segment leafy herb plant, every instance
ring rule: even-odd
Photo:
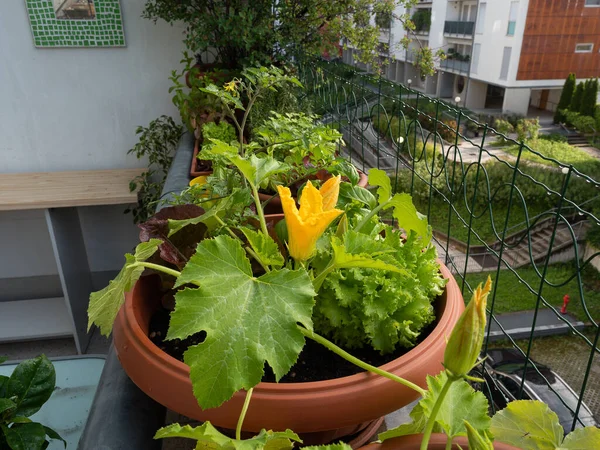
[[[41,450],[46,448],[52,439],[61,440],[66,448],[66,443],[55,430],[33,421],[29,417],[36,413],[51,396],[55,387],[55,373],[53,365],[44,355],[20,363],[15,369],[10,377],[0,376],[0,450]],[[0,357],[0,364],[7,359]]]
[[[183,132],[183,127],[179,125],[170,117],[164,115],[152,121],[146,128],[141,126],[136,129],[136,134],[140,136],[138,143],[127,154],[133,154],[139,159],[148,158],[149,170],[131,180],[129,186],[131,192],[138,190],[138,205],[124,212],[132,212],[135,224],[147,220],[153,212],[159,199],[169,169],[171,165],[175,149]]]

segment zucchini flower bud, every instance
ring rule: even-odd
[[[462,377],[467,375],[476,364],[482,347],[485,332],[486,322],[486,311],[487,297],[491,289],[492,284],[490,276],[488,277],[485,286],[479,285],[473,294],[472,299],[459,319],[452,332],[448,341],[444,356],[444,367],[456,377]]]

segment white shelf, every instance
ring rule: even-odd
[[[47,338],[73,337],[72,321],[63,297],[59,298],[47,298],[41,299],[0,302],[0,342],[6,342]]]

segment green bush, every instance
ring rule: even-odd
[[[516,131],[518,140],[520,141],[524,141],[528,139],[534,140],[538,138],[540,128],[539,119],[522,119],[518,121],[515,131]]]
[[[576,88],[574,93],[570,104],[568,108],[569,110],[574,112],[578,112],[581,110],[581,106],[585,88],[583,83],[579,83]]]
[[[567,142],[567,137],[561,134],[557,133],[551,133],[549,134],[543,134],[538,136],[538,139],[554,142]]]
[[[581,115],[578,115],[572,122],[573,126],[579,131],[583,133],[590,133],[594,131],[596,124],[594,117]]]
[[[431,23],[431,10],[419,9],[413,15],[411,20],[412,20],[415,26],[415,31],[426,31],[430,29]]]
[[[514,128],[512,124],[507,120],[500,119],[496,119],[494,123],[494,128],[500,133],[507,135],[513,132]],[[498,136],[498,140],[503,143],[507,140],[502,136]]]
[[[585,86],[583,97],[582,99],[580,113],[585,116],[593,116],[595,111],[596,102],[598,94],[598,79],[592,80],[587,80]]]
[[[600,105],[596,105],[595,112],[594,116],[596,125],[596,130],[600,130]]]
[[[562,111],[564,118],[565,116],[565,121],[568,126],[574,126],[574,122],[577,120],[581,113],[566,109]]]

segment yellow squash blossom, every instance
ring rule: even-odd
[[[486,319],[486,310],[487,298],[493,285],[489,276],[484,286],[480,285],[475,289],[472,299],[459,319],[452,332],[448,341],[444,356],[444,367],[454,375],[458,377],[467,375],[477,362],[481,349],[485,335]]]
[[[288,187],[277,186],[280,196],[288,230],[288,246],[290,255],[297,261],[305,261],[312,257],[315,251],[317,241],[334,219],[344,212],[335,208],[339,194],[340,176],[329,179],[318,191],[309,180],[302,193],[299,211]]]
[[[229,82],[224,84],[224,87],[225,91],[234,92],[236,91],[236,86],[237,84],[235,80]]]

